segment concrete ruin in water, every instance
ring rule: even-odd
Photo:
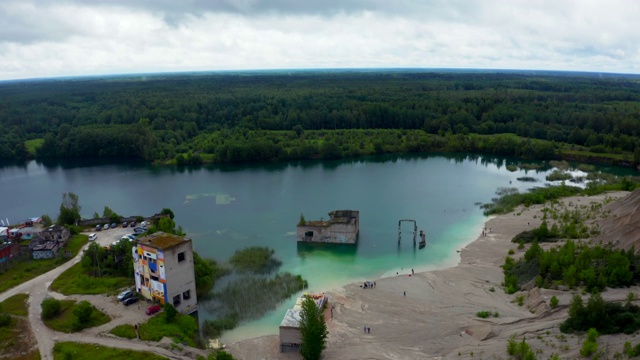
[[[356,244],[359,233],[359,211],[353,210],[336,210],[329,213],[330,220],[326,221],[322,220],[314,221],[305,221],[297,225],[297,242],[326,243]]]

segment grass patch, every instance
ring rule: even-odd
[[[36,150],[44,143],[44,139],[40,138],[38,139],[26,140],[25,143],[26,149],[27,147],[27,152],[34,157],[36,156]]]
[[[149,319],[149,321],[139,327],[140,340],[159,341],[164,337],[168,337],[179,343],[195,347],[198,334],[198,325],[195,319],[190,316],[177,313],[176,320],[168,324],[165,319],[164,313]]]
[[[0,303],[0,310],[4,313],[8,313],[15,316],[28,316],[28,310],[27,304],[28,294],[17,294],[13,296]]]
[[[132,339],[137,337],[135,329],[133,325],[128,324],[125,324],[117,326],[110,331],[110,333],[116,336],[129,339]]]
[[[24,294],[17,294],[0,303],[0,308],[1,318],[8,321],[4,322],[0,328],[0,358],[6,358],[26,360],[35,359],[40,359],[39,353],[36,347],[36,340],[34,336],[30,335],[31,331],[28,320],[28,308],[26,302],[28,295]],[[23,354],[18,356],[15,354]]]
[[[77,255],[79,251],[88,241],[88,235],[77,234],[71,237],[68,242],[67,247],[63,250],[71,252],[71,257],[59,257],[54,259],[30,260],[12,263],[11,268],[0,274],[0,292],[3,292],[18,285],[45,273],[63,264]]]
[[[61,332],[70,333],[79,331],[83,329],[97,326],[105,324],[111,320],[109,316],[95,308],[94,308],[89,321],[80,328],[77,327],[76,321],[77,321],[76,317],[73,313],[73,311],[77,305],[75,300],[61,300],[61,310],[59,315],[51,319],[43,320],[45,325],[54,330]]]
[[[55,279],[51,285],[51,289],[55,291],[66,295],[75,294],[103,294],[117,291],[119,289],[133,285],[133,279],[125,277],[103,277],[99,278],[87,275],[82,267],[81,262],[74,265]]]
[[[230,262],[238,272],[250,272],[260,274],[267,274],[278,268],[283,263],[274,257],[274,250],[264,247],[250,247],[248,248],[236,251],[230,260]]]
[[[144,352],[122,349],[105,347],[100,345],[90,344],[84,344],[72,342],[57,342],[53,349],[54,359],[67,360],[81,359],[104,360],[117,359],[140,360],[162,360],[167,358],[148,352]]]
[[[67,245],[64,250],[66,251],[70,251],[72,257],[75,257],[83,246],[88,243],[88,235],[84,234],[77,234],[75,235],[74,235],[68,240]]]

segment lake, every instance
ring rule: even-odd
[[[551,169],[508,172],[505,166],[509,159],[450,155],[382,156],[351,160],[275,164],[206,166],[195,168],[156,167],[141,163],[101,164],[82,162],[46,165],[33,161],[24,166],[0,167],[0,183],[3,195],[0,199],[0,218],[15,223],[27,218],[47,214],[56,218],[64,192],[75,192],[79,197],[83,217],[90,217],[107,206],[122,215],[151,215],[166,207],[172,209],[176,216],[175,220],[193,240],[195,250],[202,256],[225,262],[236,250],[251,246],[266,246],[275,250],[275,254],[283,263],[280,270],[302,275],[309,283],[310,291],[321,292],[356,281],[372,280],[412,269],[419,271],[453,266],[460,260],[456,251],[477,237],[486,219],[477,203],[489,202],[499,187],[515,187],[522,191],[548,183],[544,179]],[[360,210],[360,236],[357,246],[298,246],[295,235],[296,225],[302,213],[307,220],[328,219],[328,212],[338,209]],[[226,342],[275,333],[285,311],[296,302],[291,299],[260,319],[246,323],[224,335],[222,340]],[[399,219],[414,219],[427,236],[427,247],[418,251],[413,245],[412,225],[404,222],[402,242],[397,245]],[[535,177],[539,182],[521,182],[516,179],[523,176]],[[207,319],[207,313],[203,310],[199,319]]]

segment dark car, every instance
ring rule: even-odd
[[[152,315],[160,311],[161,310],[161,306],[159,305],[152,305],[146,310],[146,314],[148,315]]]
[[[124,228],[128,226],[128,221],[127,223],[126,221],[122,223],[122,227]]]
[[[139,234],[147,232],[145,231],[147,230],[139,227],[136,227],[135,229],[134,227],[134,232]]]
[[[138,297],[132,296],[134,297],[130,297],[124,300],[123,303],[125,306],[129,306],[130,305],[138,302],[139,301]]]
[[[135,221],[133,221],[130,223],[130,227],[136,227],[136,225],[137,225]]]
[[[97,231],[101,231],[102,230],[102,226],[99,224],[98,223],[95,227],[96,232]]]
[[[111,228],[116,228],[117,227],[117,223],[112,223],[111,226]]]

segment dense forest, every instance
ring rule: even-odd
[[[602,75],[584,73],[508,72],[354,71],[212,73],[123,76],[0,82],[0,125],[4,130],[0,136],[0,161],[23,161],[33,157],[42,158],[105,157],[136,158],[163,163],[191,164],[205,162],[279,161],[297,159],[337,158],[396,152],[462,151],[543,159],[559,158],[604,161],[628,165],[640,163],[640,76]]]

